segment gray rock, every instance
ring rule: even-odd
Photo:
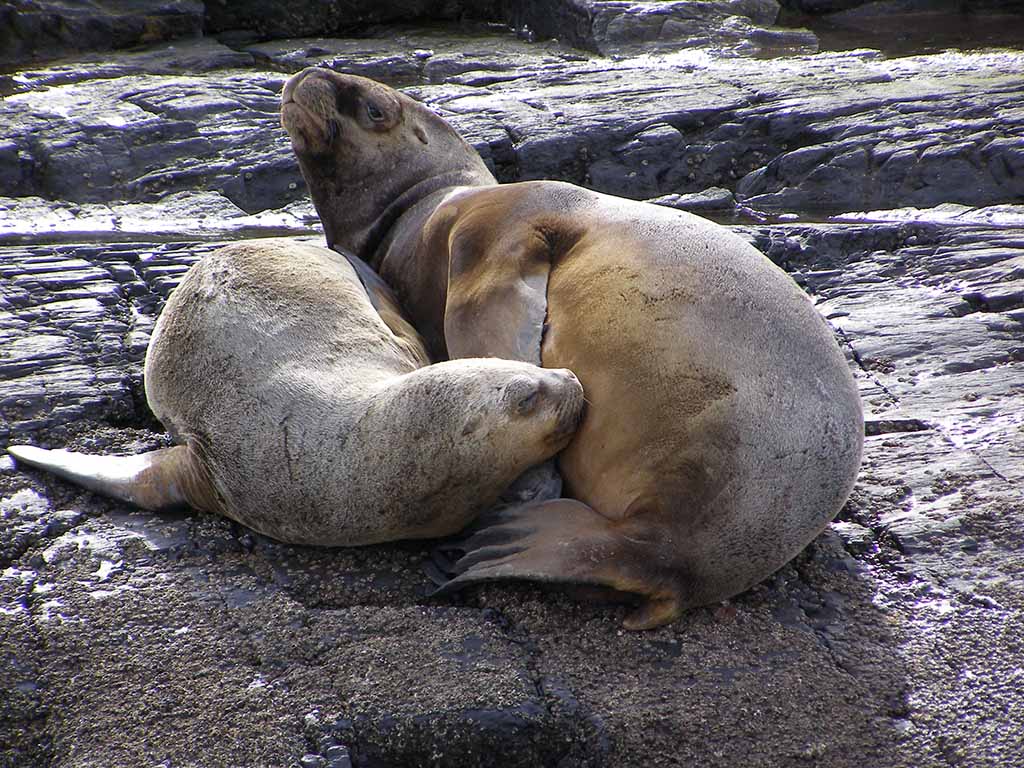
[[[0,68],[7,68],[38,60],[55,58],[83,51],[109,50],[183,37],[197,37],[202,33],[204,5],[200,0],[94,0],[84,3],[70,3],[57,0],[15,0],[0,9]]]
[[[807,30],[765,29],[775,22],[779,9],[777,0],[727,0],[710,2],[703,0],[676,0],[672,2],[624,2],[617,0],[527,0],[527,2],[504,2],[503,7],[506,20],[515,28],[543,38],[558,38],[576,47],[604,54],[622,54],[632,52],[704,47],[748,53],[769,49],[809,52],[817,51],[817,39]]]
[[[879,49],[893,55],[943,51],[952,48],[967,50],[1001,47],[1015,48],[1024,34],[1024,3],[1019,0],[998,0],[951,3],[946,0],[882,0],[874,2],[835,0],[794,0],[807,13],[826,15],[811,19],[803,18],[819,37],[822,48],[828,50],[847,50],[866,47]]]
[[[557,176],[612,193],[644,198],[695,192],[713,186],[731,189],[745,206],[772,212],[814,210],[816,215],[905,205],[932,206],[953,199],[967,205],[988,205],[1020,196],[1022,125],[1014,105],[1021,97],[1021,54],[1013,52],[964,54],[885,60],[873,53],[825,54],[809,59],[723,60],[683,52],[671,57],[619,61],[571,61],[545,55],[532,69],[502,75],[499,65],[480,60],[478,69],[411,92],[436,106],[491,161],[503,181]],[[286,45],[269,55],[274,62],[325,64],[347,71],[370,72],[387,66],[374,50],[327,51],[295,59]],[[411,62],[416,43],[406,37],[398,45]],[[801,74],[808,65],[815,71],[812,79]]]
[[[462,24],[457,27],[437,27],[391,26],[374,30],[358,38],[321,38],[291,39],[247,44],[244,49],[263,62],[292,74],[308,66],[323,66],[380,80],[396,87],[424,83],[454,82],[470,86],[485,87],[494,82],[519,80],[538,70],[573,62],[586,61],[591,57],[555,41],[528,43],[512,34],[481,25]]]
[[[850,3],[839,12],[832,14],[829,20],[833,23],[842,23],[848,20],[899,16],[926,15],[947,16],[954,12],[962,17],[977,14],[995,14],[1019,12],[1024,8],[1024,4],[1019,0],[992,0],[962,4],[952,9],[949,3],[942,0],[871,0],[867,2]]]
[[[861,5],[872,1],[870,0],[780,0],[781,7],[795,10],[803,13],[814,14],[832,13]]]
[[[216,79],[200,76],[132,76],[20,93],[0,103],[0,125],[11,129],[7,144],[0,146],[0,156],[8,158],[12,171],[0,177],[2,197],[34,197],[85,203],[119,200],[154,201],[177,191],[218,191],[243,211],[252,213],[303,197],[302,180],[291,159],[290,149],[277,124],[278,94],[284,77],[248,72]]]
[[[183,191],[170,194],[156,202],[71,203],[63,201],[50,201],[37,197],[0,198],[0,244],[52,242],[79,242],[100,239],[104,242],[137,242],[141,239],[170,240],[185,238],[200,239],[289,236],[302,237],[320,226],[314,208],[308,200],[298,199],[279,208],[248,214],[220,193]],[[125,275],[113,274],[119,281]]]
[[[116,54],[104,53],[85,54],[34,69],[25,67],[15,74],[0,74],[0,94],[6,96],[17,93],[101,78],[115,78],[141,74],[175,74],[208,72],[214,70],[252,67],[252,56],[248,53],[231,49],[209,38],[187,39],[177,40],[170,44],[150,47],[142,50],[124,51]]]
[[[889,16],[912,12],[925,13],[968,15],[995,14],[1019,12],[1024,6],[1020,0],[973,0],[969,3],[952,4],[943,0],[780,0],[782,7],[810,14],[835,14],[842,11],[850,11],[846,17],[865,16]]]
[[[42,707],[62,713],[56,743],[82,744],[114,763],[133,762],[142,739],[132,725],[143,711],[177,712],[173,733],[138,720],[171,764],[185,758],[179,744],[213,762],[232,759],[222,740],[205,738],[211,712],[248,759],[273,763],[299,759],[311,732],[348,746],[355,764],[423,762],[439,748],[457,765],[481,765],[476,756],[508,751],[525,765],[549,765],[568,757],[582,764],[622,763],[666,750],[715,762],[704,737],[690,736],[701,722],[729,730],[723,766],[756,748],[775,764],[796,765],[815,756],[842,767],[846,755],[879,754],[878,765],[916,765],[937,732],[948,734],[979,765],[995,765],[1011,746],[1001,737],[975,728],[1013,700],[991,669],[1011,674],[1016,652],[1001,645],[1002,627],[1021,621],[1017,558],[1022,402],[1011,380],[1023,330],[1011,311],[962,313],[959,296],[1014,291],[1024,235],[1019,227],[924,221],[893,213],[891,222],[760,226],[741,229],[811,291],[849,349],[872,423],[919,423],[915,432],[880,429],[867,440],[865,469],[838,529],[845,545],[837,552],[823,539],[773,581],[723,607],[696,611],[679,624],[645,635],[623,635],[617,623],[621,611],[528,587],[493,586],[466,597],[466,608],[418,605],[428,586],[417,565],[426,552],[417,545],[328,551],[283,547],[216,518],[144,515],[32,474],[0,472],[5,520],[2,548],[19,577],[0,581],[8,607],[28,598],[28,607],[4,616],[5,636],[25,659],[15,712],[21,755],[29,754],[31,713]],[[22,264],[54,265],[26,282],[21,312],[60,329],[52,292],[94,286],[103,294],[102,270],[141,284],[140,305],[153,309],[203,247],[60,246],[70,264],[43,259],[52,246],[23,247]],[[12,426],[16,434],[83,449],[137,452],[158,444],[152,431],[97,426],[109,417],[101,404],[82,411],[83,391],[66,390]],[[975,677],[967,688],[951,684],[931,660],[952,657]],[[79,342],[72,348],[96,374],[111,363]],[[108,706],[110,688],[128,692],[141,709]],[[215,700],[176,683],[204,674]],[[759,728],[743,730],[739,707],[757,707]],[[91,734],[113,721],[122,735],[93,742]],[[92,326],[122,312],[98,301]],[[62,525],[42,527],[61,508],[75,511]],[[49,651],[33,650],[24,633],[41,633]],[[40,345],[25,370],[46,365],[46,347]],[[75,659],[75,691],[63,687],[69,668],[63,659]],[[941,658],[921,628],[945,638]],[[126,631],[115,617],[149,628],[143,634]],[[137,358],[118,363],[130,375],[140,364]],[[646,717],[657,717],[662,727],[643,729]],[[820,719],[834,723],[823,736]]]
[[[494,18],[496,2],[466,2],[456,0],[207,0],[206,5],[206,30],[214,33],[230,30],[252,30],[264,38],[298,37],[318,35],[332,35],[383,22],[403,22],[417,19],[430,20],[455,20],[467,12],[478,18]]]
[[[431,602],[422,568],[431,542],[333,550],[284,546],[212,515],[144,513],[0,460],[0,766],[102,765],[492,765],[733,765],[928,768],[955,764],[1001,768],[1018,759],[1024,596],[1022,545],[1024,302],[1024,222],[1016,164],[1021,145],[1020,52],[931,54],[893,60],[867,53],[758,60],[717,58],[702,50],[612,62],[499,36],[489,44],[477,29],[448,45],[436,33],[405,30],[367,40],[254,44],[237,56],[221,46],[189,47],[197,72],[178,62],[182,47],[13,73],[0,114],[0,446],[15,441],[96,452],[137,453],[168,444],[141,396],[142,358],[156,315],[188,266],[224,239],[279,233],[318,234],[275,112],[284,72],[316,63],[394,72],[465,132],[507,180],[554,176],[745,222],[735,227],[804,285],[835,330],[861,388],[868,424],[863,473],[837,524],[772,579],[725,604],[694,611],[671,626],[637,635],[619,629],[624,608],[528,585],[490,585],[447,603]]]
[[[727,189],[712,187],[697,193],[685,194],[674,194],[652,199],[648,202],[700,214],[712,214],[731,213],[736,210],[737,204],[734,195]]]
[[[1024,195],[1024,123],[1014,105],[1022,98],[1022,55],[1013,51],[882,60],[869,55],[828,54],[809,59],[711,59],[704,52],[684,59],[574,60],[560,49],[546,49],[533,70],[501,64],[507,50],[521,63],[528,48],[502,36],[489,58],[480,37],[462,60],[449,48],[413,61],[427,39],[406,35],[395,44],[410,69],[399,68],[399,77],[439,78],[444,82],[412,90],[434,105],[474,143],[504,181],[558,176],[614,194],[643,198],[690,193],[716,186],[732,190],[744,206],[769,212],[814,211],[818,214],[940,204],[990,205]],[[224,76],[208,75],[102,79],[18,94],[0,103],[0,123],[7,138],[0,148],[0,196],[60,199],[83,203],[121,200],[156,201],[173,192],[217,192],[248,214],[304,199],[304,187],[278,124],[277,99],[284,77],[274,73],[240,73]],[[302,40],[295,46],[260,47],[260,57],[293,70],[304,64],[329,63],[341,69],[369,72],[388,64],[379,42],[323,49]],[[816,72],[812,80],[801,74],[808,65]]]
[[[807,59],[748,60],[670,59],[651,64],[639,61],[566,65],[571,72],[543,69],[526,97],[522,80],[479,88],[429,86],[415,92],[443,107],[460,129],[494,152],[501,143],[496,124],[513,137],[505,180],[558,176],[611,193],[643,198],[698,191],[711,186],[729,187],[745,206],[777,212],[814,210],[817,215],[907,205],[926,207],[949,201],[970,205],[992,205],[1024,195],[1019,155],[1024,145],[1024,124],[1015,106],[1021,98],[1023,57],[1015,51],[882,60],[869,54],[827,54]],[[805,65],[814,68],[812,79],[800,74]],[[920,85],[931,71],[937,76]]]

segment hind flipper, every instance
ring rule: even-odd
[[[627,629],[648,629],[674,620],[682,612],[682,603],[677,592],[668,585],[672,580],[656,578],[656,565],[651,562],[655,549],[644,541],[626,536],[616,524],[582,503],[568,498],[498,509],[482,518],[473,534],[463,543],[464,556],[455,563],[456,576],[433,594],[448,594],[470,584],[503,579],[522,579],[546,582],[598,585],[644,596],[644,603],[624,620]]]
[[[8,446],[7,451],[21,463],[45,470],[88,489],[151,510],[164,509],[187,505],[208,511],[217,511],[216,495],[193,453],[187,446],[176,446],[133,456],[109,456],[84,454],[60,450],[48,450],[26,445]]]

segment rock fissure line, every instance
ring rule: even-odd
[[[607,742],[609,738],[606,727],[599,717],[588,711],[580,712],[585,706],[578,702],[569,688],[565,687],[566,693],[572,700],[572,711],[562,714],[556,708],[563,698],[545,684],[545,677],[541,672],[541,651],[537,643],[529,633],[513,626],[511,622],[503,612],[497,609],[483,608],[484,616],[496,625],[509,642],[522,648],[527,672],[538,699],[544,707],[550,721],[555,724],[567,715],[575,723],[577,728],[584,723],[595,730],[597,743],[595,758],[600,761],[607,750]],[[571,741],[565,752],[559,757],[559,762],[568,758],[574,749]],[[588,742],[587,751],[592,751]]]
[[[936,430],[940,435],[944,441],[956,450],[965,451],[974,458],[987,469],[997,478],[1015,488],[1019,485],[1017,481],[1004,475],[998,470],[975,448],[968,448],[958,445],[956,441],[952,439],[947,430],[941,425],[937,425]]]
[[[857,674],[840,657],[828,635],[825,627],[819,627],[810,614],[802,601],[796,600],[796,604],[803,618],[803,622],[807,629],[812,632],[821,646],[826,650],[833,665],[845,675],[853,678]],[[814,584],[814,580],[807,575],[806,568],[803,564],[797,563],[795,569],[802,580],[819,600],[822,605],[826,602],[820,590],[815,589],[809,585]]]
[[[837,328],[830,323],[830,326],[835,334],[842,338],[844,345],[849,349],[854,361],[863,373],[882,391],[895,407],[900,407],[899,398],[875,376],[865,362],[856,348],[851,337],[842,328]]]

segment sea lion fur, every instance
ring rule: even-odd
[[[444,536],[460,530],[526,469],[548,458],[568,443],[583,409],[582,389],[572,374],[514,361],[462,359],[429,366],[421,340],[402,317],[390,291],[368,268],[330,250],[284,239],[234,243],[197,262],[171,295],[156,326],[145,364],[147,401],[179,445],[134,457],[101,457],[15,446],[8,449],[19,461],[48,470],[99,491],[153,510],[182,503],[224,515],[289,544],[358,545],[398,539]]]
[[[498,185],[476,154],[434,111],[367,78],[317,69],[293,75],[283,91],[282,116],[331,246],[349,250],[373,266],[390,285],[434,358],[496,355],[575,370],[590,402],[582,427],[558,460],[569,498],[507,509],[469,541],[449,590],[474,581],[511,577],[597,584],[639,594],[646,603],[625,622],[629,628],[647,628],[673,619],[686,608],[732,597],[766,577],[792,558],[837,515],[852,487],[862,455],[863,421],[859,396],[847,363],[826,323],[794,281],[735,233],[696,216],[548,180]]]

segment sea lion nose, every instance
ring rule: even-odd
[[[283,104],[292,101],[292,95],[297,85],[308,73],[308,69],[300,72],[288,79],[285,84],[282,93],[281,100]]]
[[[308,67],[292,76],[285,84],[282,94],[282,103],[286,103],[292,100],[294,91],[303,80],[310,75],[323,70],[317,67]]]
[[[568,369],[563,368],[561,369],[549,369],[556,379],[559,385],[564,387],[567,386],[573,388],[582,390],[582,385],[574,372]]]
[[[558,418],[556,429],[556,436],[561,437],[576,431],[581,424],[586,411],[586,401],[582,384],[570,369],[550,369],[543,385],[544,389],[554,389],[559,395],[557,412]]]

